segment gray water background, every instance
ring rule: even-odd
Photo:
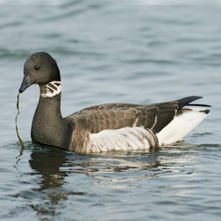
[[[159,5],[149,5],[145,0],[129,1],[62,1],[57,0],[32,4],[22,1],[16,5],[14,1],[0,2],[0,98],[1,102],[0,127],[0,219],[5,220],[220,220],[221,212],[221,120],[220,116],[221,102],[221,7],[218,1],[201,1],[202,5],[169,4],[164,5],[158,0]],[[34,51],[47,51],[57,60],[62,76],[62,114],[66,116],[82,108],[96,104],[114,102],[147,103],[158,102],[176,99],[191,95],[200,95],[205,98],[198,102],[212,105],[211,112],[204,122],[182,141],[174,145],[151,152],[142,151],[130,152],[114,152],[98,154],[78,154],[31,143],[30,133],[32,118],[38,101],[39,91],[38,86],[32,86],[20,96],[20,112],[18,123],[20,135],[25,144],[23,155],[19,156],[20,146],[15,132],[16,98],[23,75],[23,65],[27,57]]]

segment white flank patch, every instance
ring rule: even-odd
[[[53,97],[61,93],[61,82],[59,81],[53,81],[45,85],[41,86],[40,87],[40,93],[42,97]]]
[[[151,130],[147,130],[141,127],[126,127],[124,128],[112,130],[104,130],[96,134],[90,134],[90,140],[88,145],[87,146],[87,152],[100,152],[114,150],[131,150],[148,149],[153,146],[158,146],[158,143],[156,137]]]
[[[184,113],[175,117],[169,124],[158,133],[157,134],[158,139],[160,145],[170,144],[175,142],[181,140],[204,119],[207,115],[205,112],[199,112],[203,110],[202,109],[196,108],[192,108],[191,107],[192,111],[184,111]]]

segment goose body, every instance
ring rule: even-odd
[[[202,97],[196,96],[192,96],[177,100],[159,103],[141,105],[141,104],[116,103],[102,104],[86,108],[64,118],[62,117],[60,109],[61,91],[61,82],[59,69],[55,60],[47,52],[36,52],[29,57],[25,63],[24,68],[24,77],[19,92],[21,93],[33,84],[39,84],[40,88],[40,98],[33,118],[31,136],[33,141],[45,145],[53,146],[73,151],[86,153],[107,151],[114,150],[128,150],[147,149],[167,145],[182,139],[206,117],[210,110],[204,108],[210,105],[198,104],[192,104],[190,103]]]

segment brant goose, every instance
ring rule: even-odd
[[[67,150],[85,153],[96,153],[104,151],[117,150],[129,150],[148,149],[167,145],[180,140],[203,120],[209,112],[209,110],[201,107],[210,107],[209,105],[201,104],[189,104],[192,102],[203,97],[196,96],[192,96],[173,101],[143,105],[139,104],[119,103],[111,103],[98,105],[86,108],[64,118],[62,117],[60,108],[61,92],[61,85],[60,72],[56,62],[47,52],[36,52],[31,55],[24,64],[24,77],[19,92],[21,93],[27,89],[31,84],[38,84],[40,88],[40,97],[33,119],[31,133],[32,140],[40,144],[58,147]],[[193,108],[189,106],[198,106]]]

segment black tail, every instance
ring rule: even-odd
[[[196,106],[207,107],[211,107],[210,105],[202,104],[189,104],[194,101],[203,98],[200,96],[190,96],[188,97],[187,97],[177,100],[179,108],[180,109],[181,109],[185,106]]]

